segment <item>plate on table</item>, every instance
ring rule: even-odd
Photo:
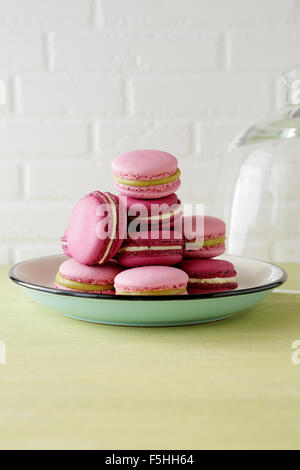
[[[259,260],[237,256],[224,256],[220,257],[233,263],[236,269],[239,288],[233,291],[183,296],[122,296],[95,294],[58,290],[53,287],[53,283],[60,264],[67,259],[64,255],[55,255],[30,260],[17,264],[10,270],[9,277],[16,283],[24,288],[29,296],[38,302],[68,317],[84,321],[111,325],[126,326],[168,326],[200,324],[229,318],[237,313],[252,307],[258,303],[274,289],[283,284],[287,278],[286,272],[278,266]]]

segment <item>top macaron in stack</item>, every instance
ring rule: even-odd
[[[73,259],[62,264],[56,279],[56,287],[61,289],[106,293],[114,293],[114,287],[118,295],[161,295],[212,292],[237,288],[236,273],[232,264],[226,261],[211,259],[225,252],[225,223],[218,218],[207,216],[183,217],[181,204],[175,193],[180,186],[180,172],[177,159],[171,154],[156,150],[138,150],[119,155],[113,160],[112,167],[114,184],[119,193],[119,197],[108,192],[94,191],[79,201],[73,209],[67,229],[62,240],[64,253]]]
[[[115,158],[112,163],[112,168],[115,188],[123,195],[141,199],[155,199],[165,197],[174,193],[180,186],[180,172],[177,159],[172,155],[168,153],[156,150],[138,150],[122,154]]]

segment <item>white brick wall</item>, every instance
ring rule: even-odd
[[[52,114],[71,115],[75,116],[80,115],[90,115],[94,116],[103,115],[119,115],[122,111],[122,105],[121,88],[122,82],[120,78],[112,77],[87,78],[77,77],[54,77],[37,76],[33,77],[22,77],[20,86],[21,88],[21,94],[20,107],[23,114],[43,114],[47,116]]]
[[[299,52],[295,46],[300,43],[300,30],[294,31],[285,31],[284,35],[278,33],[273,29],[267,28],[263,30],[242,31],[231,33],[231,44],[232,70],[240,72],[244,72],[250,69],[262,72],[278,72],[278,63],[284,69],[299,62]],[[271,55],[269,51],[274,51]],[[244,53],[247,49],[247,54]]]
[[[104,31],[87,28],[60,31],[53,36],[53,44],[56,51],[54,59],[54,70],[68,72],[72,71],[79,72],[152,72],[180,72],[184,73],[217,70],[222,59],[221,55],[223,39],[220,34],[208,33],[204,34],[195,32],[171,33],[160,33],[155,35],[136,33],[110,33]],[[189,52],[196,48],[200,60],[195,60],[195,55]]]
[[[2,27],[0,31],[0,70],[5,72],[12,71],[27,70],[29,71],[42,69],[44,65],[43,36],[39,31],[32,31],[25,28],[15,30],[9,27]]]
[[[0,161],[0,197],[4,199],[14,198],[21,195],[20,192],[20,173],[18,164],[14,164],[10,162],[5,162]]]
[[[182,1],[172,0],[96,0],[98,11],[98,19],[100,23],[104,22],[110,25],[123,25],[128,27],[154,25],[160,27],[171,28],[183,26],[193,27],[204,26],[208,29],[213,29],[217,26],[222,25],[229,26],[233,25],[242,27],[246,26],[275,24],[276,25],[289,23],[293,18],[295,3],[293,0],[253,0],[249,1],[233,0],[186,0]]]
[[[48,25],[52,27],[58,27],[69,23],[78,25],[88,24],[91,16],[91,5],[92,0],[9,0],[0,0],[1,22],[5,24],[20,25]]]
[[[72,156],[85,156],[89,151],[89,126],[87,122],[65,121],[61,121],[57,119],[54,121],[45,121],[40,119],[32,121],[31,119],[17,119],[13,120],[7,120],[0,122],[0,157],[25,155],[27,156],[32,155],[40,158],[44,155],[59,158],[63,155]]]
[[[226,146],[237,133],[256,118],[276,107],[278,100],[278,80],[282,69],[300,60],[297,46],[300,38],[300,0],[4,0],[0,0],[0,78],[6,85],[6,103],[0,104],[0,265],[31,257],[59,251],[59,241],[74,201],[95,188],[114,191],[110,176],[110,161],[117,153],[134,148],[160,148],[176,154],[181,160],[183,186],[180,195],[185,201],[211,203],[213,182]],[[297,186],[297,174],[292,185]]]
[[[123,118],[117,120],[97,123],[96,129],[97,141],[97,148],[101,157],[108,165],[113,157],[121,152],[126,148],[156,148],[170,152],[183,157],[193,152],[193,146],[192,137],[193,131],[191,121],[185,120],[181,121],[167,120],[153,120],[137,118]]]
[[[230,75],[221,73],[212,75],[173,77],[150,77],[133,79],[131,83],[132,93],[132,114],[154,115],[158,112],[161,115],[175,116],[186,115],[196,116],[200,114],[221,113],[235,113],[268,111],[272,108],[273,98],[273,88],[271,78],[253,74],[250,81],[248,75]]]
[[[75,201],[87,193],[102,187],[113,191],[113,186],[111,182],[111,176],[106,167],[103,169],[92,164],[78,163],[63,163],[51,164],[53,163],[39,164],[34,163],[28,165],[27,172],[27,197],[33,199],[38,199],[55,200],[68,199]]]

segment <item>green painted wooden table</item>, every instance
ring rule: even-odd
[[[87,324],[65,318],[54,312],[31,301],[22,289],[7,280],[7,268],[0,268],[1,309],[0,314],[0,338],[7,346],[7,365],[0,365],[0,449],[105,449],[137,449],[284,448],[300,449],[300,365],[293,364],[291,344],[300,339],[300,295],[271,294],[258,306],[227,321],[192,327],[160,328],[137,328],[115,327]]]

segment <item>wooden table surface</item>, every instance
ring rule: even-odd
[[[6,345],[6,365],[0,365],[0,449],[220,449],[300,448],[300,364],[293,363],[292,356],[300,358],[292,348],[292,343],[300,338],[300,295],[271,294],[256,307],[229,320],[200,326],[168,328],[137,328],[115,327],[83,323],[68,319],[30,300],[23,289],[14,285],[7,277],[7,268],[0,268],[0,341]]]

